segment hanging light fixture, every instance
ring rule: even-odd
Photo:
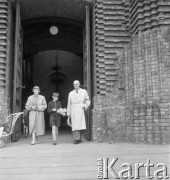
[[[52,35],[57,35],[58,33],[58,28],[55,26],[51,26],[49,30]]]

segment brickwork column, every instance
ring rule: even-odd
[[[0,0],[0,122],[4,121],[6,117],[10,112],[11,114],[12,95],[12,85],[13,63],[12,56],[13,58],[12,49],[13,34],[14,30],[13,27],[14,21],[12,11],[12,6],[11,1],[7,0]]]

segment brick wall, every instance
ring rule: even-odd
[[[100,142],[104,141],[113,142],[133,142],[137,143],[170,144],[170,37],[170,27],[163,27],[143,32],[133,36],[128,46],[126,46],[119,61],[119,88],[116,88],[110,93],[105,96],[98,95],[94,97],[93,121],[92,132],[93,130],[93,140],[96,140]]]
[[[161,144],[170,144],[170,114],[169,112],[170,104],[169,91],[170,93],[169,54],[170,50],[169,46],[170,38],[169,32],[170,16],[170,4],[168,0],[145,0],[141,1],[131,0],[117,1],[105,0],[95,0],[95,17],[96,21],[95,26],[96,56],[96,65],[97,93],[94,97],[94,107],[92,111],[93,120],[92,125],[93,139],[100,141],[117,142],[124,141],[129,142]]]
[[[144,142],[157,144],[166,143],[170,143],[170,37],[170,27],[163,27],[140,33],[132,38],[131,43],[126,47],[124,52],[126,85],[125,84],[126,92],[126,110],[129,111],[126,117],[127,131],[127,135],[131,137],[129,140],[136,142]]]
[[[127,25],[129,26],[129,30],[131,34],[136,34],[140,31],[144,31],[166,25],[170,24],[170,4],[169,0],[137,0],[125,0],[126,7],[126,12],[129,12],[129,19],[127,15],[126,17]]]
[[[14,21],[12,17],[13,17],[12,12],[12,6],[10,1],[4,0],[0,0],[0,47],[1,51],[0,52],[0,122],[4,121],[6,117],[11,111],[11,107],[12,87],[12,61],[12,56],[13,58],[12,52],[13,48],[12,47],[12,39],[13,37],[11,29],[12,25]]]
[[[95,105],[92,111],[92,117],[93,121],[92,130],[93,137],[91,138],[95,141],[101,142],[106,141],[110,143],[119,142],[125,142],[126,140],[126,133],[125,114],[125,102],[122,95],[123,94],[120,90],[116,89],[115,89],[110,93],[105,96],[98,95],[93,98],[94,102],[93,102]]]
[[[125,45],[129,42],[130,36],[127,29],[126,30],[125,21],[126,17],[125,16],[125,5],[122,0],[96,0],[95,3],[94,7],[95,19],[95,40],[96,44],[95,48],[96,54],[95,60],[96,58],[96,78],[97,94],[104,95],[111,92],[113,88],[114,88],[119,85],[118,84],[118,62],[119,56],[121,53]]]

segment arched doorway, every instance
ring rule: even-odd
[[[66,0],[62,1],[56,0],[57,1],[51,0],[50,3],[46,4],[46,0],[28,1],[25,0],[20,2],[21,22],[23,33],[22,39],[23,41],[23,46],[22,79],[24,88],[22,94],[22,108],[23,108],[27,98],[31,93],[32,87],[35,85],[39,85],[42,90],[42,94],[46,96],[47,101],[50,99],[52,91],[56,88],[60,91],[65,102],[66,105],[67,101],[67,95],[71,88],[72,81],[75,79],[79,79],[84,87],[90,92],[91,87],[90,76],[90,49],[89,45],[90,41],[90,33],[89,35],[90,27],[90,23],[89,8],[84,1],[77,2],[77,0],[70,1]],[[60,84],[59,84],[49,79],[48,76],[54,69],[54,66],[60,66],[60,73],[63,73],[69,79],[61,79],[64,81]],[[54,35],[50,33],[50,27],[54,26],[58,28],[58,33]],[[65,92],[61,90],[63,87],[63,83],[68,83]],[[88,127],[87,135],[89,136],[89,132],[90,128],[88,119],[87,123]],[[44,83],[42,83],[42,71],[44,76]],[[69,71],[72,69],[71,75],[69,75]],[[89,111],[86,118],[89,119]],[[41,11],[37,11],[37,9],[41,9]],[[49,87],[49,82],[51,83],[50,88]],[[62,58],[66,57],[67,60]],[[67,9],[67,13],[65,12]],[[76,74],[75,72],[79,72]]]
[[[23,58],[23,86],[26,86],[23,90],[23,107],[25,103],[28,96],[31,92],[32,86],[36,85],[40,86],[41,90],[41,94],[45,96],[48,103],[51,99],[51,95],[53,91],[58,91],[60,94],[60,100],[65,108],[67,104],[67,99],[68,93],[73,89],[72,84],[73,80],[78,79],[80,80],[81,84],[83,84],[83,27],[80,22],[79,24],[73,21],[69,22],[68,18],[67,20],[63,19],[62,22],[58,22],[58,18],[47,18],[43,17],[45,18],[40,18],[28,20],[23,22],[23,51],[24,49]],[[54,35],[50,33],[50,27],[58,27],[58,33]],[[45,112],[46,118],[46,129],[49,129],[49,118],[48,113]],[[66,124],[66,119],[63,117],[62,125]]]

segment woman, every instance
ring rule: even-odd
[[[30,111],[29,116],[29,132],[31,136],[32,134],[32,140],[31,145],[35,145],[35,142],[36,136],[44,135],[45,133],[45,128],[44,115],[44,111],[47,107],[47,104],[44,96],[40,95],[39,96],[40,90],[41,89],[37,86],[36,85],[33,89],[33,92],[34,94],[28,97],[28,99],[25,108]]]

